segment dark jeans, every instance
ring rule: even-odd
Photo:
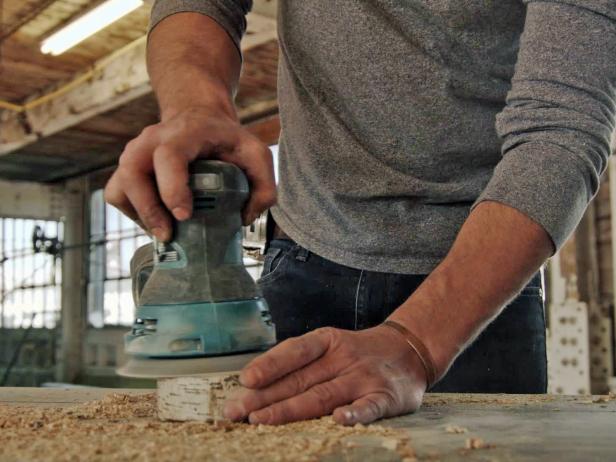
[[[290,240],[274,239],[270,244],[265,259],[263,274],[258,283],[269,305],[276,328],[279,341],[325,326],[353,330],[369,328],[380,323],[407,299],[426,277],[425,275],[405,275],[363,271],[337,264],[310,252]],[[445,377],[431,389],[435,392],[514,393],[545,393],[547,386],[547,370],[545,324],[540,274],[537,274],[526,287],[483,332],[470,347],[461,354]]]

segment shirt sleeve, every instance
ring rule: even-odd
[[[239,51],[240,49],[240,42],[243,35],[246,30],[246,21],[245,17],[252,7],[252,0],[155,0],[151,14],[150,31],[154,29],[158,23],[167,17],[174,14],[182,12],[194,12],[203,14],[208,16],[215,20],[226,31],[233,41]]]
[[[496,119],[497,132],[503,141],[502,156],[488,184],[474,205],[487,200],[495,201],[514,207],[541,225],[550,236],[556,249],[560,248],[580,220],[589,202],[598,190],[600,176],[607,166],[615,115],[616,53],[616,2],[601,0],[542,0],[526,0],[527,6],[525,27],[521,37],[517,63],[506,106]]]

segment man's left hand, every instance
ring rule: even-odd
[[[418,357],[401,336],[384,325],[365,330],[351,331],[329,328],[321,328],[297,338],[288,339],[257,358],[244,368],[240,376],[240,381],[243,386],[225,405],[226,418],[237,421],[246,419],[255,424],[280,424],[332,414],[335,421],[343,425],[365,424],[381,418],[391,417],[415,411],[420,407],[426,387],[425,371]]]

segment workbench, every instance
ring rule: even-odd
[[[616,461],[616,400],[612,397],[595,397],[500,395],[428,394],[421,410],[415,414],[382,421],[380,425],[409,429],[411,441],[419,460],[468,461]],[[152,390],[118,390],[87,388],[59,389],[31,388],[0,388],[0,404],[34,407],[65,407],[88,401],[99,399],[111,392],[138,394],[148,392]],[[324,462],[363,460],[394,461],[396,454],[383,455],[377,451],[372,456],[359,452],[354,457],[330,455],[324,458]],[[478,449],[468,449],[469,439],[482,439],[485,447]]]

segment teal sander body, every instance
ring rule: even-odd
[[[125,337],[125,351],[129,358],[128,363],[117,371],[122,376],[158,378],[239,370],[253,358],[276,343],[275,331],[266,302],[243,263],[241,210],[249,195],[248,183],[242,171],[234,165],[218,161],[200,160],[190,165],[190,185],[193,195],[193,215],[189,220],[175,223],[173,240],[167,243],[155,241],[138,249],[131,262],[131,272],[136,310],[136,318],[131,330]]]

